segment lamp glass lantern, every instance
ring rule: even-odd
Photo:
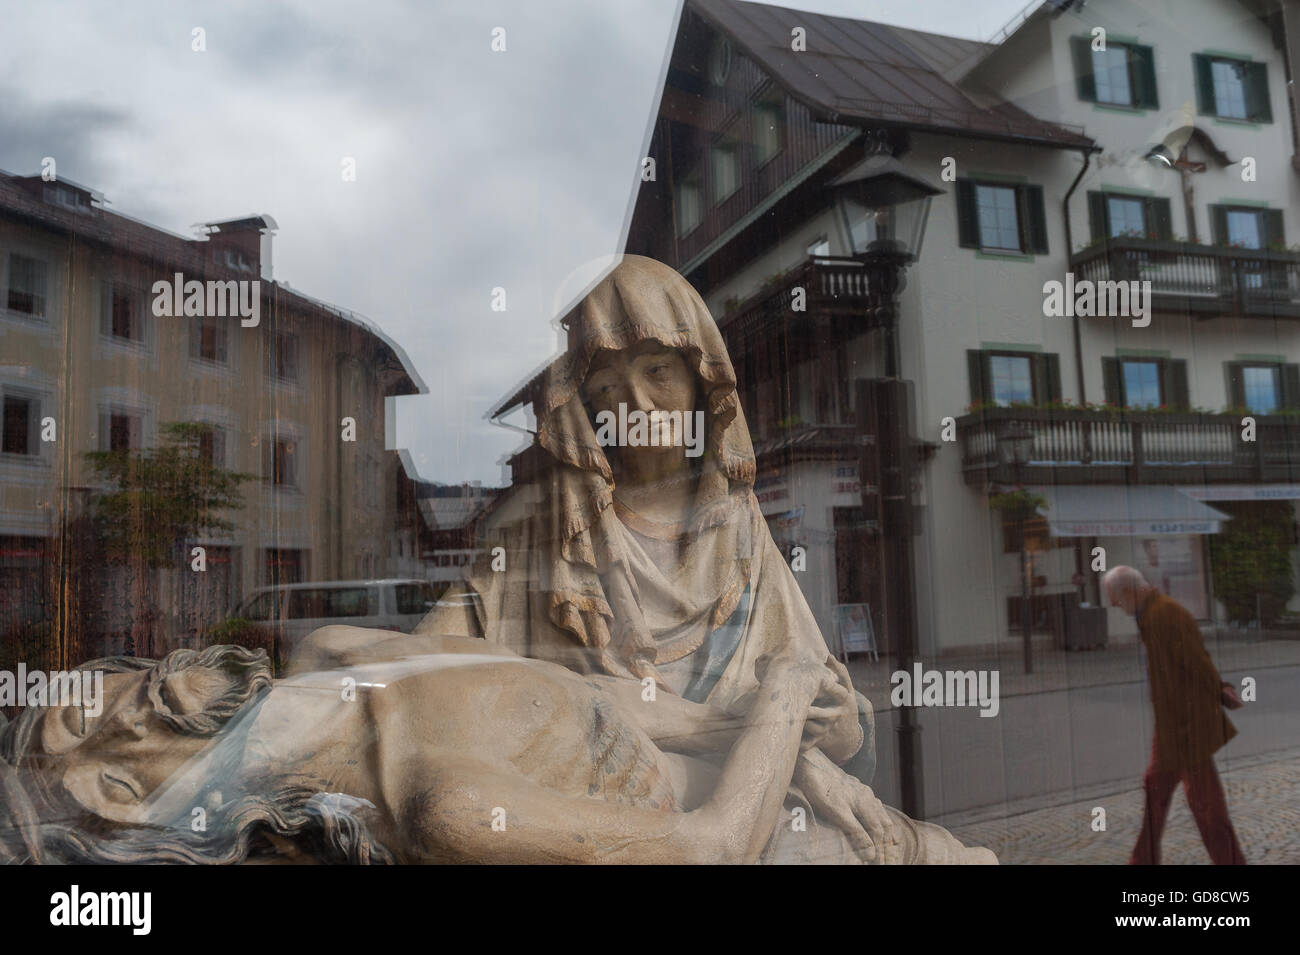
[[[909,172],[898,160],[886,155],[872,155],[830,184],[846,245],[852,256],[859,257],[869,253],[886,252],[905,257],[908,262],[916,259],[920,253],[932,198],[942,191]]]
[[[1000,460],[1004,464],[1019,468],[1028,463],[1032,454],[1034,435],[1032,431],[1019,422],[1010,422],[998,434],[996,439]]]

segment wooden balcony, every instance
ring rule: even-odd
[[[1242,441],[1242,415],[995,408],[965,415],[956,420],[963,468],[967,484],[1176,484],[1300,482],[1300,416],[1256,415],[1256,441]],[[1034,433],[1030,462],[1018,469],[999,460],[997,435],[1015,422]]]
[[[1077,281],[1151,281],[1153,311],[1195,315],[1203,319],[1219,316],[1300,318],[1300,253],[1230,248],[1137,238],[1118,237],[1070,256],[1070,267]]]
[[[762,289],[718,315],[718,321],[733,360],[765,339],[780,336],[795,350],[831,344],[879,324],[875,313],[881,304],[878,293],[871,289],[863,265],[852,258],[810,257],[798,266],[769,280]],[[804,289],[804,312],[792,311],[794,288]]]

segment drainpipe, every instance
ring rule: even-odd
[[[1066,245],[1067,271],[1070,267],[1069,259],[1073,252],[1072,237],[1069,209],[1069,201],[1089,167],[1093,148],[1083,148],[1081,152],[1084,160],[1082,166],[1062,200],[1062,208]],[[1080,328],[1080,320],[1076,313],[1072,320],[1077,387],[1080,405],[1086,402]]]
[[[1062,200],[1062,210],[1066,244],[1067,271],[1070,267],[1069,259],[1073,250],[1069,201],[1090,166],[1092,148],[1082,148],[1081,152],[1083,157],[1083,165]],[[1076,312],[1072,319],[1072,326],[1076,377],[1079,405],[1086,403],[1086,394],[1082,352],[1080,319]],[[1076,572],[1092,583],[1093,599],[1100,605],[1100,586],[1095,575],[1090,576],[1084,571],[1088,566],[1088,559],[1097,545],[1097,538],[1091,537],[1085,545],[1088,556],[1086,558],[1080,548],[1075,547]]]

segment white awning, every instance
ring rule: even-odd
[[[1058,537],[1193,535],[1219,533],[1221,522],[1229,516],[1181,492],[1176,487],[1156,486],[1060,485],[1028,488],[1046,499],[1047,507],[1040,512],[1048,519],[1050,535]]]
[[[1203,501],[1212,500],[1235,501],[1294,500],[1300,499],[1300,485],[1292,484],[1267,484],[1263,485],[1228,485],[1180,488],[1180,492],[1196,500]]]

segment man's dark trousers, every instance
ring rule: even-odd
[[[1129,864],[1156,865],[1160,864],[1160,842],[1175,789],[1181,780],[1192,813],[1213,863],[1217,865],[1245,865],[1246,861],[1229,818],[1224,791],[1212,759],[1192,768],[1178,772],[1162,771],[1157,767],[1156,748],[1153,743],[1152,758],[1144,777],[1145,802],[1142,828]]]

